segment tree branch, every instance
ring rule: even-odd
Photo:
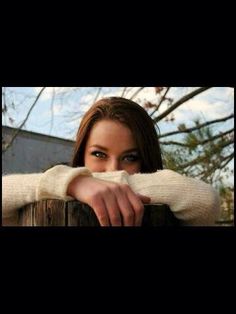
[[[190,166],[192,166],[207,159],[208,158],[210,158],[203,155],[202,156],[198,156],[198,157],[186,163],[179,166],[180,169],[182,169],[186,168]],[[224,147],[232,144],[235,142],[232,140],[230,141],[228,141],[227,144],[222,145],[221,148],[225,148]],[[211,156],[215,155],[214,151]],[[234,154],[233,152],[230,156],[233,155],[234,157]]]
[[[196,127],[194,127],[179,131],[175,131],[159,135],[159,138],[170,136],[177,134],[186,133],[191,133],[191,132],[202,128],[206,126],[214,123],[223,122],[234,117],[234,114],[232,114],[228,116],[221,119],[218,119],[206,122]]]
[[[221,170],[234,158],[234,152],[229,155],[224,157],[225,158],[222,158],[221,162],[225,161],[226,159],[226,162],[217,167],[217,168],[213,166],[214,167],[212,167],[206,172],[205,170],[198,174],[198,176],[204,175],[200,178],[203,179],[207,177],[211,174],[215,172],[216,170],[220,171],[221,174]]]
[[[124,87],[123,91],[122,92],[121,97],[124,97],[127,87]]]
[[[202,141],[199,141],[197,144],[196,142],[196,146],[201,145],[203,145],[209,142],[213,141],[218,138],[220,138],[234,131],[234,127],[233,129],[227,131],[223,133],[220,133],[212,137]],[[160,141],[160,144],[163,145],[176,145],[184,147],[192,147],[189,144],[180,142],[170,141],[165,141],[167,142]]]
[[[189,147],[189,144],[179,142],[171,141],[160,141],[160,144],[163,145],[176,145],[184,147]]]
[[[9,147],[10,147],[20,131],[28,119],[30,115],[31,111],[32,111],[41,95],[45,89],[47,87],[43,87],[38,94],[34,102],[30,108],[30,109],[27,114],[26,117],[19,127],[17,128],[13,135],[11,139],[2,150],[2,153],[5,153]]]
[[[178,107],[187,101],[199,94],[211,88],[212,87],[202,87],[186,95],[179,100],[165,111],[153,120],[155,124],[161,120],[173,111]]]
[[[170,89],[170,87],[168,87],[165,92],[159,103],[152,113],[150,115],[151,118],[155,112],[158,111],[163,101],[164,101],[167,94]]]
[[[195,159],[190,161],[191,162],[188,162],[179,166],[180,169],[184,169],[188,167],[192,166],[198,163],[199,162],[205,161],[204,160],[208,157],[204,156],[200,156],[196,158]]]
[[[199,143],[198,145],[201,145],[199,144],[203,145],[214,140],[218,138],[220,138],[234,131],[234,128],[231,129],[223,133],[220,133],[210,138],[200,142]]]
[[[224,157],[222,161],[226,160],[226,162],[222,165],[220,169],[224,168],[234,157],[234,152],[231,153],[231,154],[225,157]]]
[[[134,97],[136,97],[139,92],[144,89],[144,87],[140,87],[130,98],[131,101]]]
[[[55,88],[53,88],[52,93],[52,99],[50,105],[51,115],[50,128],[49,133],[50,135],[53,127],[54,121],[54,108],[55,92]]]
[[[99,96],[102,88],[100,87],[99,87],[96,95],[94,99],[93,103],[95,103]]]
[[[222,146],[221,144],[221,148],[225,148],[225,147],[230,145],[233,144],[234,144],[234,140],[232,138],[232,140],[225,142]]]

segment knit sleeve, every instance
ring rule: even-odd
[[[200,180],[181,175],[171,170],[164,169],[150,174],[138,174],[128,175],[128,172],[123,171],[100,173],[92,173],[97,178],[115,182],[129,184],[133,191],[150,197],[152,204],[165,204],[169,206],[176,218],[182,221],[182,225],[201,226],[208,226],[215,225],[215,222],[219,216],[220,206],[219,196],[212,186]]]
[[[67,195],[67,191],[69,183],[76,177],[80,175],[92,176],[91,172],[87,168],[83,167],[74,168],[67,166],[62,165],[58,165],[46,171],[41,177],[38,185],[36,189],[36,200],[49,199],[61,199],[66,201],[73,200],[73,198]]]
[[[159,203],[168,205],[178,220],[181,219],[184,225],[189,225],[210,226],[215,224],[220,212],[220,201],[219,196],[212,186],[200,180],[181,175],[171,170],[164,169],[151,174],[135,174],[128,177],[129,184],[134,191],[138,193],[151,197],[151,203]]]
[[[43,174],[13,174],[9,175],[2,176],[2,219],[8,218],[16,214],[17,210],[25,205],[36,201],[36,188],[42,175]]]
[[[84,175],[91,176],[91,172],[85,167],[77,168],[72,168],[61,164],[50,169],[43,173],[33,174],[17,174],[7,175],[2,177],[2,215],[3,219],[10,217],[16,214],[17,210],[22,207],[33,202],[45,199],[55,199],[70,200],[74,199],[66,195],[68,184],[78,175]]]

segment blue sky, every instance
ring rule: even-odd
[[[73,140],[79,126],[80,120],[84,113],[92,104],[98,92],[99,87],[85,87],[81,88],[75,87],[47,87],[32,112],[24,128],[27,130]],[[173,123],[162,121],[158,124],[161,133],[164,133],[176,130],[178,123],[185,123],[187,127],[193,126],[193,119],[200,118],[202,122],[206,120],[212,120],[224,117],[234,112],[234,89],[225,87],[215,87],[206,91],[190,100],[185,104],[180,106],[174,113],[176,121]],[[3,125],[15,126],[19,126],[25,117],[41,87],[7,87],[8,95],[7,103],[11,99],[9,111],[9,115],[15,120],[12,125],[8,117],[3,116],[2,121]],[[153,87],[143,89],[134,100],[142,105],[144,101],[152,101],[156,99],[155,91]],[[167,96],[172,97],[176,100],[180,98],[192,89],[191,87],[181,88],[173,86]],[[122,87],[103,87],[100,96],[121,96],[123,89]],[[216,124],[217,131],[223,131],[229,128],[233,127],[234,122],[232,118],[222,125]],[[125,97],[130,97],[138,88],[127,87]],[[160,109],[161,113],[168,107],[164,103]],[[11,108],[13,101],[15,109]],[[168,139],[176,140],[177,139],[168,137]],[[52,118],[52,109],[53,111],[53,121]],[[232,161],[230,166],[233,167]]]
[[[93,102],[99,88],[88,87],[78,88],[67,88],[47,88],[40,98],[38,103],[33,110],[24,128],[25,129],[36,132],[64,138],[73,139],[80,122],[80,118]],[[198,117],[204,120],[211,120],[223,117],[233,112],[233,89],[224,87],[215,87],[194,98],[178,108],[174,113],[176,120],[173,124],[162,121],[158,124],[162,133],[174,130],[179,123],[185,123],[190,126],[193,119]],[[12,125],[8,119],[3,117],[3,125],[17,126],[22,122],[26,115],[37,94],[41,88],[39,87],[12,87],[7,89],[12,93],[10,99],[14,101],[16,110],[10,110],[11,117],[14,119],[14,124]],[[138,95],[136,100],[145,99],[151,101],[156,98],[154,88],[151,87],[146,89]],[[172,97],[176,99],[181,97],[189,88],[185,87],[183,91],[182,88],[172,88],[167,96]],[[104,87],[103,91],[106,96],[113,95],[121,95],[121,88]],[[53,107],[54,113],[52,122],[51,105],[54,94],[54,105]],[[131,95],[136,91],[132,88],[130,93],[128,92],[127,96]],[[160,111],[162,112],[167,108],[164,104]],[[229,120],[227,124],[233,124],[233,120]]]

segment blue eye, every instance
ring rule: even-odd
[[[98,158],[105,158],[106,156],[103,152],[97,151],[95,151],[90,154]]]
[[[127,155],[123,157],[123,160],[130,162],[137,162],[135,161],[139,160],[139,156],[136,154],[129,154],[131,155]]]

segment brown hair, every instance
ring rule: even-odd
[[[95,123],[103,119],[116,120],[128,126],[132,133],[136,142],[139,152],[141,160],[141,173],[149,173],[154,172],[159,169],[163,169],[160,146],[157,133],[152,120],[144,108],[131,100],[120,97],[111,97],[107,98],[104,98],[94,103],[92,107],[85,114],[81,122],[77,133],[72,164],[73,167],[84,166],[84,156],[86,143],[90,132]]]

